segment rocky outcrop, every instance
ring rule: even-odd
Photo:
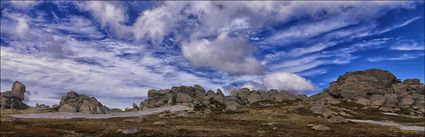
[[[15,81],[12,86],[12,89],[13,90],[0,93],[0,109],[25,109],[29,107],[29,106],[24,103],[23,104],[24,99],[24,95],[26,91],[26,89],[25,85],[24,85],[18,81]]]
[[[425,90],[425,85],[417,79],[407,79],[403,81],[399,81],[393,74],[385,70],[373,69],[363,71],[349,72],[339,77],[336,82],[331,82],[330,87],[321,95],[315,96],[323,100],[330,97],[333,98],[348,102],[352,102],[363,105],[365,109],[371,108],[386,112],[394,112],[402,110],[405,110],[413,112],[417,112],[422,115],[425,114],[424,100]]]
[[[165,89],[155,90],[153,89],[148,91],[148,98],[141,102],[139,108],[141,110],[165,106],[178,105],[183,105],[191,107],[200,108],[205,108],[213,110],[224,111],[235,111],[239,110],[243,106],[247,106],[261,102],[267,101],[276,102],[281,102],[285,100],[305,100],[307,97],[303,95],[297,95],[291,94],[286,91],[270,90],[266,92],[264,91],[252,91],[246,88],[231,91],[231,95],[226,97],[220,89],[215,92],[211,90],[205,91],[205,89],[198,85],[193,86],[186,86],[174,87],[171,89]]]
[[[93,97],[90,97],[85,95],[81,95],[73,91],[69,91],[66,95],[61,97],[61,99],[58,111],[61,112],[79,112],[95,114],[103,114],[110,113],[110,109],[105,106],[104,106]]]

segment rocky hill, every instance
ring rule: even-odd
[[[69,91],[66,95],[61,97],[61,100],[57,110],[60,112],[79,112],[95,114],[103,114],[110,113],[110,111],[108,107],[104,106],[99,102],[98,102],[96,98],[78,94],[74,91]]]
[[[343,102],[356,103],[362,105],[362,109],[376,109],[385,112],[408,112],[413,115],[418,115],[423,116],[425,113],[424,103],[425,87],[418,79],[407,79],[403,81],[399,81],[393,74],[385,70],[373,69],[363,71],[349,72],[339,77],[337,81],[331,82],[330,87],[324,90],[324,92],[310,97],[303,95],[292,94],[287,91],[274,89],[266,91],[252,90],[245,88],[237,90],[231,91],[231,95],[225,96],[218,88],[216,92],[210,91],[205,91],[200,85],[174,87],[170,89],[149,90],[148,94],[148,98],[140,103],[140,110],[165,106],[178,105],[183,105],[198,108],[205,108],[213,110],[228,111],[236,111],[243,107],[255,104],[266,105],[272,105],[281,102],[298,100],[307,102],[321,104],[339,104]]]
[[[370,70],[351,72],[346,73],[338,78],[337,81],[331,82],[330,87],[324,91],[321,95],[324,99],[322,100],[339,100],[345,102],[352,102],[363,105],[363,109],[377,109],[386,112],[398,112],[402,111],[414,114],[423,115],[425,112],[424,103],[425,85],[417,79],[407,79],[403,81],[399,81],[393,74],[387,71],[375,69],[370,69]]]

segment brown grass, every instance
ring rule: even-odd
[[[203,118],[196,117],[188,118],[161,118],[155,115],[146,117],[143,122],[138,123],[132,122],[124,122],[124,118],[98,119],[78,119],[60,120],[38,119],[22,119],[12,122],[1,122],[0,137],[7,136],[17,137],[24,136],[63,136],[67,135],[72,136],[109,136],[113,137],[126,136],[218,136],[227,136],[231,137],[244,136],[286,136],[307,137],[316,136],[325,137],[344,136],[342,137],[361,136],[423,136],[423,132],[402,131],[394,128],[360,123],[334,124],[327,123],[327,119],[321,118],[311,115],[309,111],[292,113],[287,112],[288,103],[279,105],[267,107],[253,105],[249,108],[245,108],[238,112],[226,112],[216,111],[211,117]],[[329,131],[314,131],[305,126],[308,124],[323,124],[328,126],[333,130]],[[117,130],[136,126],[142,131],[133,135],[124,135],[117,131]],[[156,126],[152,124],[159,120],[169,120],[171,124],[164,126]],[[263,125],[270,122],[276,122],[276,124],[271,126]],[[367,116],[371,119],[379,116]],[[360,117],[368,114],[362,112]]]

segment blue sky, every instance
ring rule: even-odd
[[[296,93],[311,94],[320,92],[340,75],[348,71],[362,70],[370,68],[378,68],[392,71],[399,79],[418,78],[424,82],[424,3],[420,1],[386,1],[364,2],[357,1],[343,2],[330,1],[326,2],[280,2],[276,1],[260,2],[248,2],[226,1],[216,2],[202,1],[198,2],[170,1],[151,2],[147,1],[106,2],[98,1],[47,2],[27,1],[1,1],[1,91],[9,90],[13,81],[18,80],[27,85],[29,104],[41,103],[52,104],[59,103],[60,96],[71,90],[93,96],[110,107],[128,107],[134,102],[139,103],[147,94],[148,89],[157,88],[169,88],[173,86],[201,84],[208,89],[224,89],[226,92],[234,88],[247,87],[254,89],[285,89]]]

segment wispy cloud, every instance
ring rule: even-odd
[[[425,46],[423,42],[417,43],[419,42],[411,41],[404,41],[400,42],[397,42],[393,44],[390,48],[390,49],[394,50],[407,51],[424,50],[425,48]]]
[[[393,61],[404,60],[413,59],[424,56],[424,53],[419,53],[421,54],[403,54],[399,56],[395,57],[378,57],[368,58],[367,61],[372,62],[387,61]]]

